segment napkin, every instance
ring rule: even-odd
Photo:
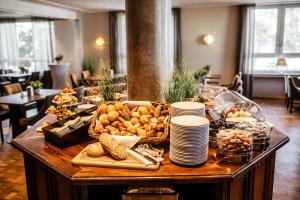
[[[122,136],[112,135],[113,138],[117,140],[120,144],[124,145],[125,147],[129,149],[133,147],[142,137],[136,136]]]

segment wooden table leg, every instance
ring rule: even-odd
[[[9,105],[10,119],[11,124],[12,128],[12,135],[14,139],[16,137],[26,130],[26,127],[20,125],[20,119],[26,117],[26,111],[24,105]]]

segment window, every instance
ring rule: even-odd
[[[52,21],[42,20],[33,20],[31,21],[9,21],[0,23],[0,64],[2,69],[11,69],[15,71],[23,70],[34,71],[45,71],[48,67],[48,63],[52,62],[54,53],[54,29]]]
[[[257,7],[255,11],[255,20],[254,24],[255,28],[254,33],[254,73],[281,73],[284,71],[296,72],[300,72],[300,5],[287,5],[269,6],[265,6]],[[278,57],[282,57],[286,58],[287,63],[286,67],[280,68],[276,66],[276,62]]]

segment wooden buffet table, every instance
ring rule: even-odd
[[[272,199],[272,192],[276,151],[290,140],[289,138],[273,127],[269,149],[263,152],[255,152],[253,158],[249,163],[241,165],[232,165],[224,163],[217,157],[215,149],[209,149],[209,158],[205,165],[198,167],[184,167],[176,165],[170,162],[167,154],[164,155],[165,161],[158,171],[148,171],[104,168],[72,166],[71,160],[90,142],[64,149],[60,149],[44,141],[43,133],[38,133],[34,130],[40,125],[38,123],[13,140],[12,144],[24,154],[25,169],[28,195],[28,200],[36,200],[51,199],[55,200],[93,199],[121,199],[121,195],[128,186],[149,184],[154,185],[165,183],[173,185],[180,199],[222,199],[227,200],[244,199],[267,200]]]

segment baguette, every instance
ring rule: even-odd
[[[118,160],[123,160],[127,158],[127,152],[125,146],[121,145],[123,144],[118,143],[118,141],[113,138],[110,134],[106,133],[102,133],[99,138],[100,143],[106,151],[110,153],[112,157]]]

